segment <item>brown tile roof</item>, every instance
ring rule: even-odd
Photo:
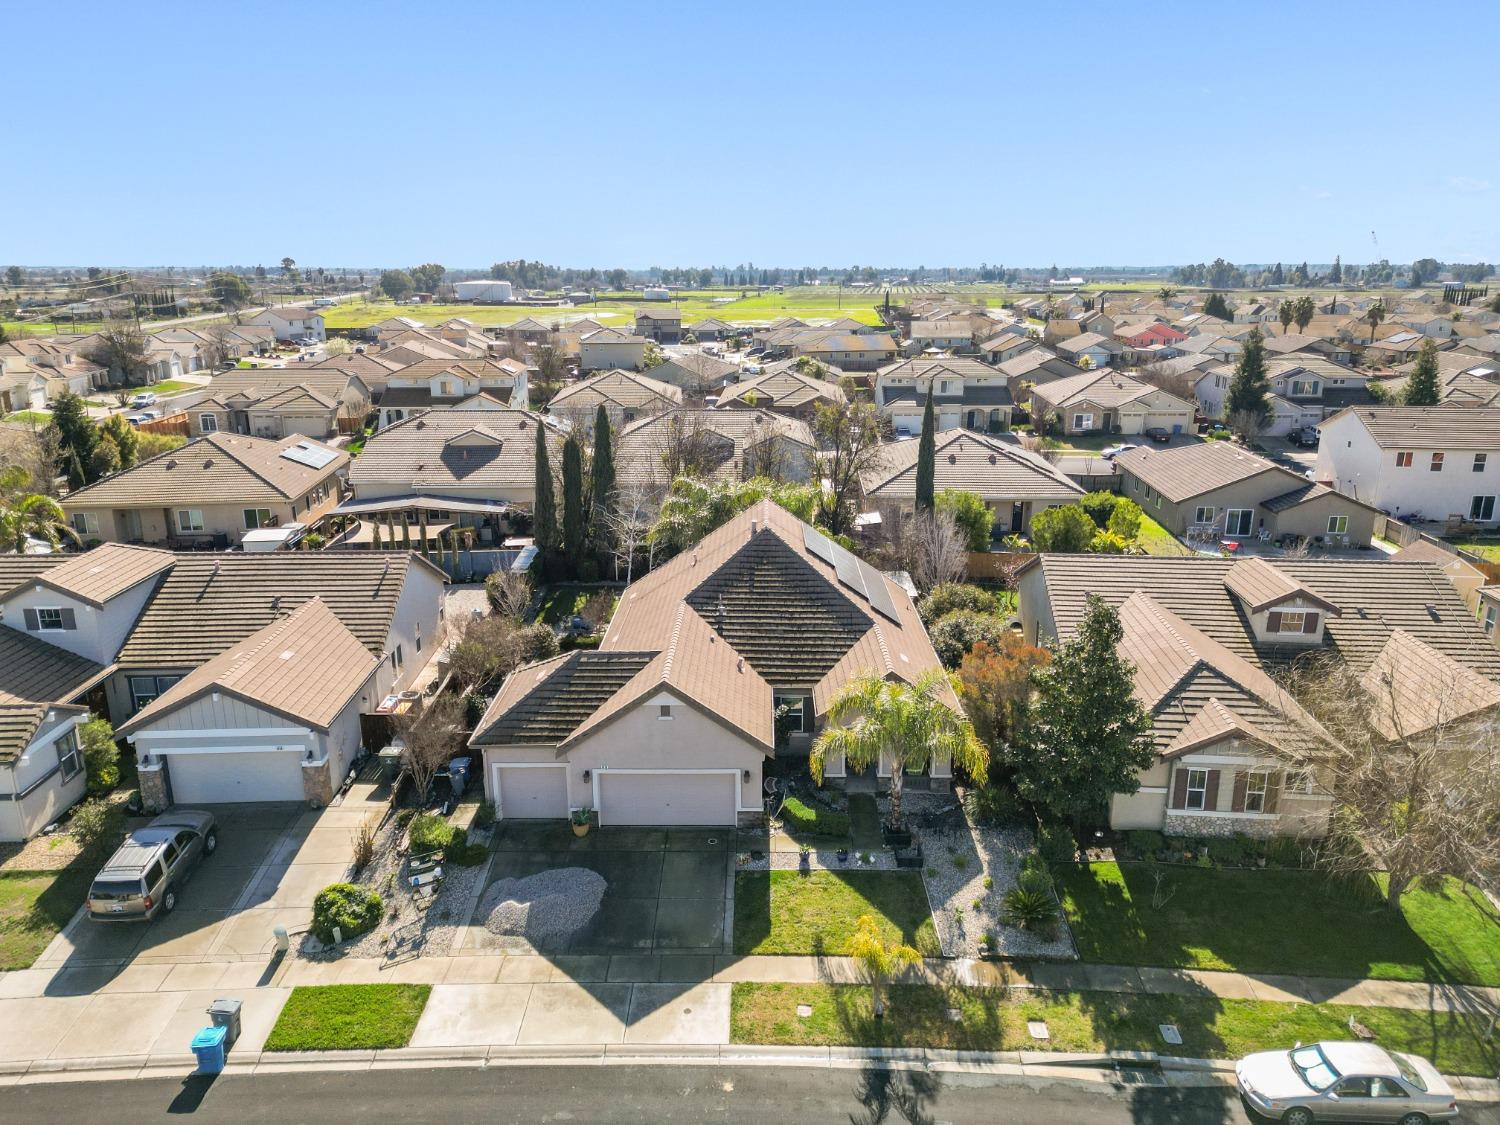
[[[473,745],[561,744],[653,660],[656,653],[583,651],[567,653],[525,667],[508,676],[476,726]]]
[[[1106,407],[1122,406],[1158,389],[1149,384],[1141,382],[1107,368],[1102,368],[1037,386],[1032,395],[1054,409],[1061,409],[1075,401],[1085,401]]]
[[[61,503],[68,511],[106,506],[125,506],[267,502],[278,503],[299,497],[323,481],[332,479],[350,463],[347,453],[295,434],[275,440],[221,432],[200,436],[177,449],[149,459],[68,495]],[[301,444],[332,455],[327,464],[315,468],[285,454]]]
[[[118,728],[119,736],[135,732],[211,691],[221,692],[325,732],[367,682],[380,661],[320,598],[314,597],[201,665]]]
[[[342,363],[363,357],[351,355],[337,357],[340,367],[311,364],[274,368],[269,367],[237,369],[224,372],[214,377],[207,388],[211,397],[224,398],[239,394],[257,402],[291,387],[302,387],[316,392],[332,402],[345,396],[352,379],[366,385],[363,376],[343,369]]]
[[[530,412],[512,409],[465,410],[456,406],[450,409],[431,410],[399,422],[373,435],[349,468],[348,478],[357,495],[377,489],[388,492],[391,488],[440,494],[454,485],[487,489],[499,500],[509,493],[531,496],[535,487],[535,427],[544,424],[553,465],[559,463],[564,436]],[[455,438],[478,427],[489,431],[501,440],[483,447],[450,443]]]
[[[1300,598],[1318,603],[1335,616],[1339,613],[1338,607],[1305,583],[1298,580],[1267,559],[1257,557],[1236,560],[1225,576],[1225,586],[1252,612],[1258,612],[1293,598]]]
[[[719,460],[708,476],[717,479],[743,479],[746,475],[745,454],[771,438],[780,438],[802,448],[809,459],[816,453],[816,437],[805,421],[761,409],[694,409],[676,408],[626,424],[618,433],[614,450],[617,479],[621,485],[670,486],[664,457],[674,442],[686,441],[688,437],[673,438],[672,427],[683,427],[683,435],[696,436]]]
[[[958,428],[938,434],[935,450],[934,479],[937,490],[954,489],[975,492],[987,500],[1033,500],[1041,502],[1071,502],[1085,492],[1045,459],[1023,449],[1014,441],[982,435]],[[915,499],[918,440],[890,443],[883,448],[880,466],[863,480],[864,493],[873,498]]]
[[[1500,685],[1404,630],[1394,629],[1387,642],[1360,680],[1374,703],[1373,714],[1378,728],[1386,738],[1408,737],[1431,728],[1445,726],[1500,706]]]
[[[1500,408],[1468,407],[1448,403],[1433,407],[1382,406],[1350,408],[1321,423],[1325,427],[1336,418],[1352,416],[1358,419],[1379,447],[1389,449],[1493,450],[1500,447]]]
[[[149,547],[109,543],[79,554],[61,556],[66,560],[21,583],[9,592],[34,582],[45,585],[91,605],[101,607],[112,598],[170,568],[176,559],[174,553]]]
[[[87,707],[52,704],[15,704],[0,702],[0,764],[11,764],[24,752],[50,713],[80,715],[89,713]]]
[[[1129,473],[1174,503],[1269,472],[1285,474],[1288,489],[1306,483],[1305,479],[1242,447],[1228,441],[1211,441],[1158,450],[1142,446],[1118,455],[1114,461],[1120,470]]]
[[[763,400],[760,404],[773,409],[796,409],[815,402],[837,404],[845,401],[847,395],[838,384],[813,378],[789,368],[784,368],[775,372],[764,373],[725,388],[719,402],[720,406],[732,401],[748,401],[751,396]]]
[[[332,552],[221,553],[185,552],[177,555],[177,561],[147,605],[116,659],[117,666],[128,668],[184,668],[199,665],[314,598],[320,598],[372,654],[384,652],[398,600],[412,568],[431,566],[412,553]]]
[[[666,409],[681,403],[684,395],[680,387],[647,376],[622,370],[609,370],[567,386],[557,393],[548,405],[548,411],[585,409],[592,412],[600,403],[616,405],[628,409]]]

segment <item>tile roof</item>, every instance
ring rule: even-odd
[[[268,367],[236,369],[224,372],[214,377],[208,385],[208,396],[222,399],[239,394],[255,402],[267,398],[293,387],[300,387],[319,393],[322,397],[331,401],[340,399],[348,392],[351,380],[366,386],[363,376],[338,367],[308,364],[277,368]],[[337,360],[344,361],[359,358],[355,356],[339,356]]]
[[[25,751],[50,713],[59,714],[85,715],[89,712],[87,707],[56,704],[0,703],[0,764],[11,764]]]
[[[654,659],[656,653],[582,651],[563,654],[525,667],[508,676],[476,727],[473,745],[559,744],[568,738]]]
[[[1380,448],[1490,451],[1500,447],[1500,408],[1461,406],[1451,402],[1432,407],[1384,406],[1349,408],[1323,421],[1324,428],[1335,419],[1350,416],[1358,419]]]
[[[1118,455],[1114,461],[1121,471],[1129,473],[1174,503],[1269,472],[1285,474],[1288,489],[1308,483],[1305,478],[1235,444],[1227,441],[1211,441],[1158,450],[1141,446]]]
[[[1452,723],[1500,707],[1500,685],[1399,627],[1392,632],[1387,642],[1361,678],[1361,684],[1372,697],[1374,722],[1385,737],[1394,739]]]
[[[1320,604],[1335,616],[1341,611],[1314,589],[1265,558],[1255,557],[1236,560],[1226,574],[1224,580],[1225,585],[1253,614],[1293,598],[1300,598]]]
[[[21,583],[20,587],[39,583],[100,608],[112,598],[172,567],[176,557],[172,552],[143,546],[107,543],[82,553],[60,556],[66,560]],[[0,599],[8,595],[0,590]]]
[[[837,384],[810,377],[790,368],[784,368],[775,372],[765,373],[726,387],[719,401],[720,408],[730,401],[748,401],[752,396],[765,400],[763,405],[773,409],[796,409],[818,401],[833,404],[845,402],[845,391]]]
[[[815,454],[817,441],[807,422],[759,408],[707,409],[676,408],[626,424],[617,434],[614,450],[617,479],[621,485],[669,486],[665,456],[675,444],[690,440],[704,443],[703,460],[718,459],[711,472],[699,467],[714,479],[743,479],[746,475],[745,457],[748,452],[774,436],[804,448],[809,458]],[[673,433],[673,427],[681,427],[680,436]]]
[[[535,427],[544,424],[553,464],[559,463],[564,436],[531,412],[507,408],[470,410],[455,408],[427,411],[387,427],[369,438],[362,453],[349,467],[348,478],[357,495],[396,488],[412,492],[443,492],[456,486],[485,489],[501,500],[509,493],[530,497],[535,489]],[[500,438],[499,444],[484,447],[449,445],[453,438],[481,426]]]
[[[11,761],[24,750],[49,706],[66,703],[77,698],[109,675],[111,668],[45,642],[17,629],[0,626],[0,763]]]
[[[319,597],[313,597],[278,619],[236,643],[198,667],[123,724],[117,731],[118,736],[138,731],[205,694],[219,691],[326,732],[340,713],[362,689],[380,662]]]
[[[300,497],[321,482],[332,478],[349,465],[349,454],[295,434],[276,440],[219,432],[196,438],[175,450],[160,454],[68,495],[61,503],[66,510],[114,506],[267,502],[278,503]],[[283,454],[302,443],[332,455],[328,463],[319,469]]]
[[[672,384],[632,372],[617,369],[603,372],[564,387],[548,404],[547,410],[595,410],[600,403],[616,405],[628,409],[663,409],[682,403],[683,390]]]
[[[1101,368],[1095,371],[1088,371],[1050,383],[1040,384],[1033,390],[1033,396],[1054,409],[1062,409],[1076,401],[1085,401],[1105,407],[1123,406],[1157,390],[1151,385],[1134,379],[1107,368]]]
[[[938,434],[935,448],[934,479],[936,490],[953,489],[975,492],[988,501],[1003,500],[1069,503],[1085,491],[1044,458],[1022,448],[1014,439],[985,436],[962,428]],[[863,479],[864,494],[873,498],[915,499],[919,441],[909,440],[884,445],[880,465]]]

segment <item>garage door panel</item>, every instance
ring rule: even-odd
[[[534,819],[565,819],[569,813],[566,786],[566,769],[562,767],[541,767],[497,766],[497,816],[509,820]]]
[[[605,771],[600,774],[601,793],[600,823],[604,825],[658,825],[733,826],[737,821],[737,799],[738,773],[633,773]]]
[[[302,801],[303,795],[300,751],[281,752],[173,754],[168,755],[173,800],[177,804],[284,801]]]

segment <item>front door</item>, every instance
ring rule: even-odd
[[[129,509],[121,511],[118,523],[121,530],[122,541],[127,543],[138,542],[142,540],[142,528],[139,510]]]
[[[1024,521],[1024,506],[1022,502],[1014,502],[1012,506],[1010,525],[1010,529],[1013,534],[1018,534],[1022,532]]]

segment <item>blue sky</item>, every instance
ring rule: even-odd
[[[1500,5],[1465,5],[1432,15],[1387,3],[864,3],[426,3],[72,3],[66,8],[25,0],[9,8],[5,30],[31,60],[7,97],[8,173],[0,179],[0,265],[270,264],[289,254],[304,266],[404,265],[433,259],[455,268],[522,256],[565,265],[1043,265],[1155,264],[1202,260],[1500,259],[1500,87],[1493,80]]]

